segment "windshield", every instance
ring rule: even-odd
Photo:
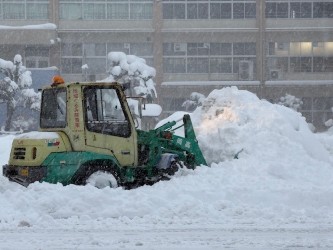
[[[130,129],[129,122],[126,116],[122,105],[118,97],[118,93],[115,89],[105,88],[87,87],[84,92],[85,103],[86,117],[86,126],[89,131],[100,133],[107,134],[124,137],[128,137],[130,134]]]
[[[40,121],[40,128],[62,128],[66,126],[67,100],[66,95],[66,88],[55,88],[53,89],[47,89],[43,91],[42,98],[41,112]]]

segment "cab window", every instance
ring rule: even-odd
[[[130,136],[130,127],[128,119],[124,111],[123,105],[121,103],[119,99],[119,95],[115,89],[107,88],[87,87],[84,91],[85,115],[86,128],[89,131],[105,134],[108,134],[117,136],[126,137]]]
[[[67,105],[67,95],[66,88],[54,88],[52,89],[47,89],[43,91],[42,96],[41,112],[40,119],[40,128],[62,128],[66,127]]]

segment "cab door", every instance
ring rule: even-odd
[[[126,97],[122,95],[119,89],[110,87],[111,86],[105,87],[98,85],[100,86],[85,87],[83,93],[84,97],[85,121],[85,136],[86,146],[91,147],[91,150],[100,153],[106,153],[114,155],[122,166],[133,166],[136,164],[137,154],[136,132],[130,112],[127,105],[124,102],[120,101]]]

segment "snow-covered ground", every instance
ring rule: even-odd
[[[251,93],[233,88],[226,88],[212,92],[205,100],[202,107],[194,111],[191,115],[198,139],[209,166],[202,166],[194,170],[179,171],[172,180],[158,183],[152,186],[144,186],[133,190],[113,189],[98,189],[91,186],[66,186],[43,183],[34,183],[26,189],[0,176],[0,249],[226,249],[333,249],[333,132],[318,134],[311,132],[304,118],[298,113],[290,109],[261,100]],[[15,136],[0,136],[0,166],[8,161],[11,142]],[[178,119],[183,113],[175,113],[170,119]]]

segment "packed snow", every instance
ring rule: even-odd
[[[194,170],[181,170],[169,181],[160,182],[152,186],[145,186],[130,190],[125,190],[120,187],[99,189],[92,186],[63,186],[59,184],[35,183],[25,188],[0,176],[0,236],[0,249],[187,249],[308,249],[333,249],[333,130],[320,134],[313,133],[300,113],[286,107],[259,99],[252,93],[232,87],[214,90],[191,115],[199,143],[209,166],[201,166]],[[1,136],[0,165],[7,163],[14,135]],[[185,112],[178,112],[164,121],[180,119]]]

